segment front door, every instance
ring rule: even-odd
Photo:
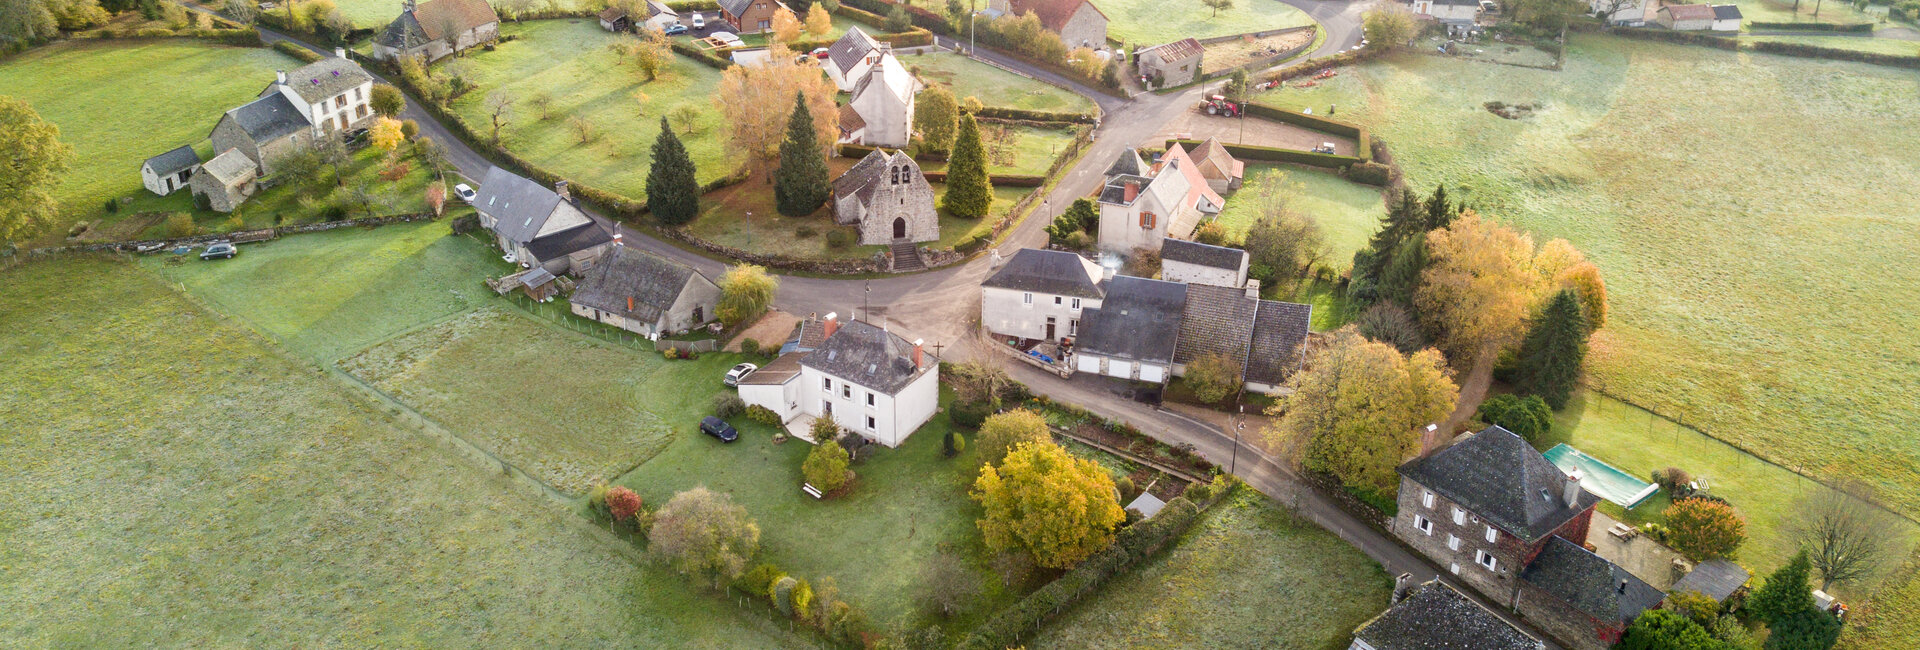
[[[704,322],[705,320],[703,316],[703,306],[695,306],[693,313],[693,323],[697,325]]]
[[[1045,329],[1045,340],[1050,342],[1056,340],[1056,318],[1050,316],[1046,318]]]
[[[907,225],[905,219],[898,217],[894,220],[893,227],[893,238],[897,240],[906,238],[907,234]]]

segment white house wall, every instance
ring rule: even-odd
[[[1245,284],[1245,269],[1224,269],[1172,260],[1163,260],[1161,279],[1172,282],[1229,287],[1239,287]]]
[[[997,335],[1037,340],[1045,338],[1046,319],[1050,316],[1056,319],[1055,338],[1077,335],[1076,325],[1084,309],[1100,307],[1100,300],[1034,292],[1028,292],[996,287],[983,287],[981,308],[982,320],[989,332]],[[1026,304],[1024,296],[1031,294],[1033,298],[1032,305]],[[1078,299],[1079,308],[1073,307]],[[1060,305],[1054,304],[1057,297]]]
[[[938,369],[923,374],[899,392],[892,402],[893,412],[890,430],[893,439],[881,439],[882,443],[895,448],[933,416],[938,407]]]
[[[782,384],[745,384],[738,387],[739,396],[746,404],[761,406],[770,410],[779,415],[783,423],[790,422],[800,414],[798,391],[798,375]]]

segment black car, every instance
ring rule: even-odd
[[[724,443],[730,443],[736,441],[739,437],[735,428],[718,417],[706,416],[699,425],[701,432],[714,437]]]
[[[364,128],[356,128],[343,132],[343,139],[350,150],[358,150],[364,148],[370,144],[370,134],[368,129]]]

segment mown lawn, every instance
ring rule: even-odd
[[[987,167],[989,174],[999,174],[1037,176],[1044,174],[1059,156],[1074,141],[1075,133],[1072,129],[1045,128],[1009,123],[989,122],[980,123],[982,143],[987,153]],[[944,171],[947,163],[938,161],[920,161],[923,171]]]
[[[727,175],[734,167],[723,148],[726,127],[712,98],[721,72],[677,54],[667,75],[643,84],[632,67],[608,48],[620,37],[602,30],[594,19],[565,19],[502,25],[501,34],[521,37],[490,52],[477,52],[455,61],[470,67],[479,87],[454,102],[454,111],[484,137],[492,130],[486,97],[498,91],[516,99],[500,136],[506,149],[540,166],[601,189],[644,201],[645,180],[661,118],[680,106],[693,106],[698,112],[693,133],[679,133],[697,167],[699,180],[704,183]],[[590,125],[598,138],[583,145],[570,124],[575,117]],[[545,120],[532,102],[540,94],[553,101]]]
[[[1597,386],[1807,475],[1868,480],[1896,509],[1920,514],[1920,408],[1911,397],[1914,367],[1920,367],[1919,275],[1898,271],[1920,263],[1920,208],[1902,188],[1920,187],[1920,131],[1876,127],[1920,121],[1912,74],[1898,69],[1578,35],[1572,38],[1565,71],[1556,73],[1404,54],[1348,70],[1335,82],[1341,117],[1365,123],[1390,143],[1413,188],[1445,183],[1471,205],[1542,239],[1566,237],[1599,263],[1610,285],[1612,316],[1594,341],[1588,373]],[[1523,120],[1501,119],[1482,108],[1486,101],[1544,102],[1545,110]]]
[[[1227,647],[1346,648],[1352,629],[1387,607],[1392,584],[1386,573],[1368,557],[1329,532],[1285,510],[1257,492],[1242,487],[1204,515],[1173,549],[1106,584],[1099,592],[1042,629],[1029,648],[1222,648]]]
[[[1870,16],[1846,3],[1827,4],[1819,2],[1800,2],[1796,5],[1795,0],[1730,0],[1730,4],[1738,6],[1741,10],[1744,28],[1751,29],[1747,23],[1758,22],[1807,22],[1844,23],[1877,22],[1878,18]],[[1817,8],[1819,15],[1814,15]]]
[[[391,225],[369,230],[350,228],[286,237],[269,243],[242,245],[236,258],[205,263],[191,256],[173,264],[170,256],[144,257],[141,262],[226,314],[237,317],[289,349],[316,362],[330,364],[398,334],[500,300],[481,282],[487,275],[500,275],[510,270],[488,243],[473,237],[450,235],[447,220]]]
[[[791,640],[756,632],[763,629],[584,525],[565,509],[416,431],[401,429],[304,363],[293,362],[240,327],[201,310],[160,280],[132,265],[95,258],[69,258],[0,272],[12,290],[0,297],[0,352],[9,368],[0,379],[0,449],[8,458],[8,479],[0,488],[0,526],[8,531],[0,563],[0,646],[441,646],[618,645],[723,648],[784,646]]]
[[[807,217],[786,217],[777,212],[773,193],[764,182],[756,178],[703,196],[701,216],[687,226],[689,232],[713,243],[766,254],[779,254],[802,258],[845,259],[867,259],[886,247],[858,245],[858,228],[834,224],[827,208]],[[941,211],[939,216],[940,240],[920,244],[934,248],[951,247],[978,228],[990,228],[994,221],[1035,188],[1000,187],[995,189],[995,199],[988,218],[972,219],[956,217]],[[844,230],[854,243],[837,249],[828,243],[828,233]],[[852,165],[847,159],[835,158],[831,162],[835,174]],[[936,204],[945,190],[944,184],[935,182]]]
[[[1803,35],[1759,35],[1755,36],[1741,37],[1745,41],[1772,41],[1796,43],[1821,47],[1869,52],[1901,56],[1920,56],[1920,42],[1899,39],[1838,36]]]
[[[1243,0],[1230,9],[1216,13],[1198,2],[1166,2],[1162,0],[1108,0],[1099,4],[1099,9],[1109,18],[1108,37],[1130,44],[1150,46],[1186,38],[1204,38],[1247,33],[1314,24],[1313,20],[1302,11],[1276,0]]]
[[[1291,209],[1313,218],[1320,227],[1326,249],[1323,265],[1342,271],[1350,267],[1353,254],[1364,247],[1386,212],[1380,188],[1349,181],[1332,172],[1291,166],[1249,165],[1242,188],[1227,197],[1227,205],[1218,218],[1234,236],[1241,237],[1262,216],[1256,203],[1252,198],[1269,187],[1280,186]]]
[[[73,221],[91,219],[103,213],[106,199],[148,194],[140,181],[139,166],[148,158],[182,145],[199,144],[203,158],[209,156],[204,141],[225,111],[251,100],[273,80],[273,70],[297,67],[300,63],[271,49],[219,46],[196,40],[174,39],[146,41],[60,41],[0,61],[0,92],[27,101],[41,117],[61,128],[60,139],[74,149],[73,167],[53,195],[64,204],[63,218],[42,240],[57,241]]]
[[[1018,75],[957,54],[937,53],[904,56],[901,61],[926,84],[948,86],[957,98],[963,100],[969,96],[977,98],[986,106],[1057,112],[1087,113],[1094,110],[1093,102],[1085,97],[1041,81]]]

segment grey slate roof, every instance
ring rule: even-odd
[[[1582,489],[1574,507],[1568,508],[1562,497],[1568,477],[1518,436],[1496,425],[1452,445],[1399,466],[1398,473],[1436,492],[1497,527],[1529,543],[1540,539],[1600,501],[1599,497]]]
[[[1195,284],[1188,284],[1186,288],[1185,305],[1181,319],[1180,332],[1174,358],[1175,363],[1186,364],[1206,355],[1223,355],[1244,368],[1254,328],[1258,299],[1249,297],[1245,289]]]
[[[1129,148],[1122,152],[1102,175],[1109,177],[1117,175],[1145,176],[1149,170],[1148,166],[1135,149]]]
[[[791,346],[793,350],[806,351],[817,349],[824,344],[826,336],[824,320],[816,316],[810,316],[795,326],[782,350],[783,353],[788,352],[787,346]]]
[[[719,4],[722,10],[729,14],[737,17],[742,15],[744,11],[752,5],[755,0],[719,0]]]
[[[287,73],[287,86],[310,104],[325,100],[362,84],[371,82],[373,78],[356,63],[345,58],[327,57]]]
[[[650,253],[623,246],[616,246],[588,271],[571,298],[573,303],[647,323],[653,323],[672,306],[696,271],[687,266]]]
[[[306,128],[310,128],[311,124],[305,116],[298,111],[286,97],[276,92],[261,97],[227,112],[244,133],[257,143],[269,142]]]
[[[1097,299],[1102,297],[1099,272],[1088,270],[1088,263],[1080,256],[1072,252],[1037,249],[1020,249],[1000,269],[983,282],[982,286],[1029,292]]]
[[[849,28],[845,34],[828,47],[828,59],[843,75],[867,56],[870,52],[879,47],[879,43],[872,38],[860,28],[856,26]]]
[[[1724,601],[1735,591],[1748,582],[1750,573],[1733,562],[1723,559],[1712,559],[1700,563],[1689,573],[1671,586],[1669,591],[1675,594],[1690,591],[1699,592],[1713,598],[1717,601]]]
[[[919,173],[919,167],[910,157],[898,150],[890,154],[880,149],[875,149],[840,176],[833,181],[833,193],[837,200],[852,194],[862,206],[869,206],[875,189],[880,186],[883,176],[892,165],[901,164],[910,166],[922,183],[925,175]]]
[[[928,351],[923,351],[923,364],[916,368],[912,360],[913,346],[903,338],[879,327],[854,319],[843,324],[815,350],[800,361],[803,366],[813,368],[823,373],[890,395],[895,394],[920,376],[937,366],[938,360]]]
[[[402,12],[376,39],[380,44],[402,49],[411,49],[446,37],[446,27],[451,26],[454,33],[459,34],[499,20],[497,14],[485,0],[431,0],[417,5],[413,12]]]
[[[1275,385],[1283,383],[1297,366],[1297,356],[1310,328],[1311,305],[1276,301],[1261,300],[1253,327],[1251,346],[1245,368],[1246,379],[1253,382]]]
[[[1436,579],[1415,587],[1401,600],[1355,631],[1354,637],[1377,650],[1539,650],[1544,644],[1514,627],[1444,583]]]
[[[531,241],[562,200],[553,190],[531,180],[512,173],[499,166],[491,168],[481,182],[473,202],[475,209],[498,220],[494,230],[510,241],[525,243]]]
[[[1716,5],[1712,6],[1715,20],[1738,20],[1743,18],[1740,8],[1736,5],[1729,4],[1725,5]]]
[[[1132,510],[1140,512],[1143,518],[1151,518],[1164,508],[1167,503],[1148,492],[1142,491],[1138,497],[1125,506],[1124,510]]]
[[[778,385],[783,384],[800,374],[801,370],[800,360],[810,353],[802,351],[785,354],[766,364],[739,381],[739,385]]]
[[[237,149],[229,149],[202,165],[201,172],[207,174],[224,186],[232,185],[235,181],[255,173],[257,167],[253,160]]]
[[[1188,287],[1184,284],[1126,276],[1116,276],[1107,282],[1101,309],[1083,309],[1076,347],[1081,353],[1166,364],[1171,362],[1181,330],[1181,321]]]
[[[537,238],[526,244],[527,251],[537,260],[545,261],[561,257],[612,241],[612,234],[595,222],[590,221],[579,226]]]
[[[1248,254],[1241,249],[1204,244],[1191,241],[1168,238],[1163,241],[1161,252],[1163,261],[1174,261],[1227,270],[1238,271]]]
[[[1128,174],[1121,174],[1108,178],[1107,183],[1102,189],[1098,201],[1102,203],[1124,206],[1132,204],[1125,199],[1124,188],[1126,182],[1130,181],[1138,183],[1140,189],[1135,198],[1145,193],[1146,188],[1153,179],[1143,176]]]
[[[190,144],[182,146],[148,159],[144,163],[157,177],[164,177],[192,167],[202,162]]]
[[[1597,620],[1608,624],[1631,621],[1645,610],[1658,606],[1665,594],[1624,569],[1568,540],[1556,536],[1548,541],[1540,553],[1521,575],[1522,579]]]

